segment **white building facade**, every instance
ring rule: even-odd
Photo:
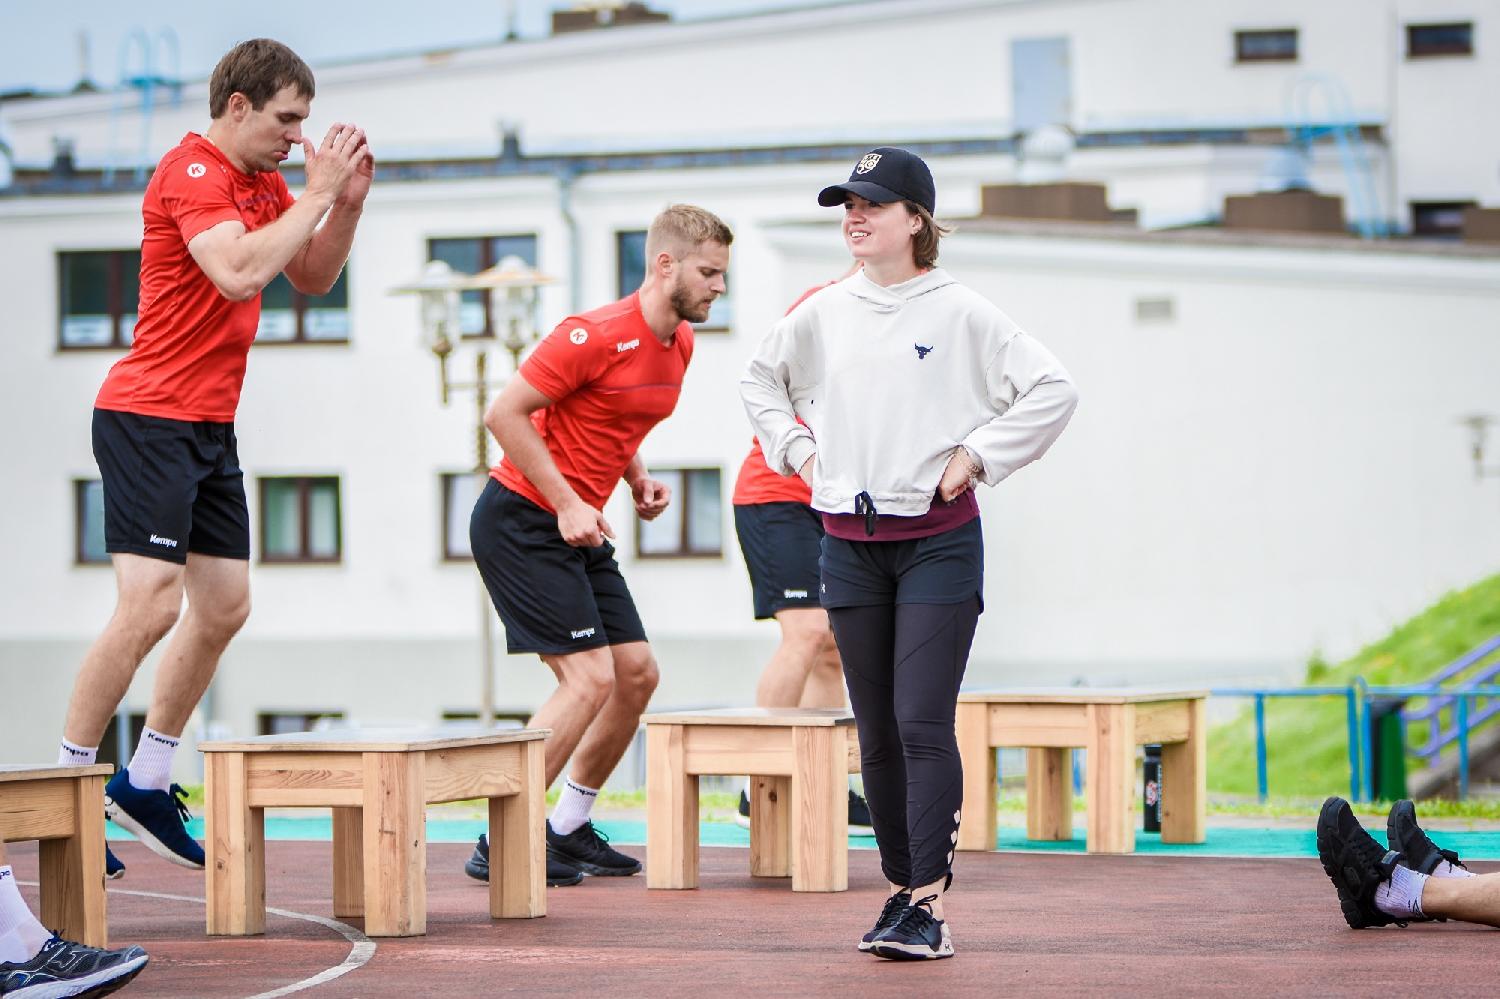
[[[416,304],[390,295],[435,255],[480,266],[515,251],[565,282],[542,293],[542,327],[631,290],[639,232],[665,203],[691,201],[719,213],[736,231],[728,304],[699,338],[678,411],[649,437],[642,452],[656,471],[680,471],[681,528],[639,536],[623,490],[609,504],[623,566],[663,665],[659,706],[749,703],[776,628],[755,622],[727,499],[750,439],[735,384],[759,337],[799,292],[845,268],[835,214],[813,201],[870,144],[904,144],[924,152],[937,174],[940,216],[974,216],[981,186],[1017,178],[1017,125],[1066,124],[1078,136],[1063,177],[1107,184],[1114,207],[1134,208],[1147,229],[1214,220],[1226,195],[1254,192],[1296,115],[1287,94],[1347,95],[1347,108],[1319,119],[1307,173],[1313,187],[1400,230],[1438,226],[1464,203],[1500,205],[1500,129],[1473,129],[1464,99],[1500,91],[1500,6],[1487,2],[1186,3],[1176,0],[891,1],[703,23],[635,27],[320,68],[312,128],[347,119],[366,127],[382,166],[340,291],[321,303],[269,292],[237,422],[254,527],[253,615],[226,657],[200,722],[241,735],[331,712],[356,721],[430,722],[477,709],[481,589],[463,548],[475,433],[473,396],[438,404],[435,363],[419,348]],[[1500,551],[1500,482],[1475,479],[1461,416],[1500,409],[1500,249],[1439,241],[1247,236],[1210,229],[1149,233],[1130,226],[1032,225],[974,220],[943,244],[943,266],[1004,308],[1065,361],[1083,396],[1072,426],[1044,461],[983,495],[988,600],[970,665],[970,683],[1290,679],[1313,652],[1342,657],[1444,592],[1492,572]],[[112,609],[114,580],[91,532],[90,402],[128,338],[141,197],[132,170],[207,123],[204,83],[153,109],[146,156],[117,138],[142,134],[141,110],[108,93],[0,104],[16,180],[0,197],[0,418],[6,421],[0,586],[0,671],[10,704],[0,762],[51,758],[77,661]],[[552,689],[551,674],[532,657],[497,656],[497,707],[524,716]],[[1412,40],[1462,38],[1467,24],[1470,52],[1411,54]],[[148,667],[126,703],[140,713],[150,693]],[[1349,168],[1338,138],[1358,139],[1360,165]],[[52,163],[60,139],[72,165]]]

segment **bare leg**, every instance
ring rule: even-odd
[[[187,608],[168,645],[155,678],[153,696],[145,724],[151,729],[179,738],[214,674],[223,651],[247,619],[250,607],[248,561],[189,553],[185,576]]]
[[[1421,904],[1425,915],[1500,927],[1500,872],[1468,878],[1429,878],[1424,884]]]
[[[847,705],[842,662],[830,628],[824,647],[815,661],[805,684],[799,706],[806,708],[843,708]]]
[[[117,585],[117,606],[105,629],[86,654],[77,675],[64,726],[64,738],[78,746],[98,746],[108,724],[125,695],[140,663],[177,621],[183,598],[185,567],[169,562],[131,554],[112,555]]]
[[[796,707],[802,702],[809,675],[827,646],[833,643],[826,612],[820,608],[784,608],[774,614],[783,634],[780,644],[763,671],[757,689],[756,704],[761,707]],[[842,704],[842,680],[840,676],[839,697]]]
[[[551,786],[577,748],[585,732],[600,713],[614,690],[614,663],[610,647],[601,647],[567,655],[541,657],[558,678],[559,686],[529,721],[528,727],[552,729],[545,742],[545,776],[547,786]]]
[[[578,744],[569,774],[577,783],[590,788],[601,788],[635,737],[640,720],[659,681],[658,668],[648,642],[631,642],[609,647],[613,660],[613,689],[604,705]]]

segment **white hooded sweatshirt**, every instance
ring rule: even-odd
[[[965,445],[983,467],[979,479],[992,486],[1043,454],[1060,435],[1077,404],[1077,392],[1059,361],[990,302],[959,284],[942,269],[934,269],[900,284],[881,288],[861,271],[812,295],[772,327],[741,381],[741,396],[770,468],[790,476],[814,453],[812,506],[826,513],[854,513],[857,495],[865,492],[881,515],[916,516],[927,512],[948,461],[958,446]]]

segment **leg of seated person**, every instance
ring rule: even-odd
[[[1423,887],[1421,905],[1424,915],[1500,927],[1500,872],[1465,878],[1428,878]]]

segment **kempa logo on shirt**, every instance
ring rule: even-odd
[[[588,340],[588,332],[582,328],[575,328],[569,334],[570,341],[576,345],[582,345]]]
[[[573,639],[578,639],[592,637],[596,631],[594,627],[584,629],[571,631],[569,636]]]
[[[622,352],[637,348],[640,342],[638,338],[628,341],[617,343],[617,352]]]
[[[188,165],[186,171],[189,177],[195,179],[203,177],[206,173],[206,165],[195,162]]]
[[[807,589],[785,589],[783,595],[787,599],[805,599],[809,595]]]
[[[149,536],[149,542],[153,544],[160,545],[165,547],[174,548],[178,547],[178,540],[167,538],[156,535],[154,533]]]

